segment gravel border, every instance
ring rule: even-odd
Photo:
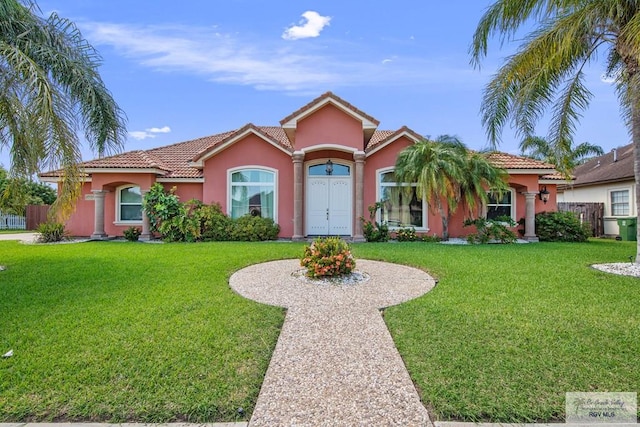
[[[432,289],[437,282],[426,273],[416,268],[369,260],[357,260],[357,269],[369,275],[369,280],[343,285],[332,283],[314,283],[295,276],[299,268],[299,260],[283,260],[254,265],[232,274],[229,285],[242,296],[263,303],[287,308],[287,315],[259,395],[249,426],[319,426],[328,425],[363,426],[381,425],[390,426],[433,426],[385,324],[379,309],[398,304],[420,296]]]

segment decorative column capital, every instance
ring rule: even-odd
[[[94,196],[94,198],[104,198],[105,196],[108,192],[107,190],[91,190]]]
[[[305,153],[302,151],[294,151],[293,155],[292,153],[292,158],[294,163],[301,163],[304,161]]]
[[[356,162],[360,162],[361,163],[365,161],[366,153],[363,151],[357,151],[353,153],[353,157]]]

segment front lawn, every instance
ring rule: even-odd
[[[289,243],[254,243],[154,244],[108,242],[56,245],[26,245],[0,241],[0,264],[9,267],[0,273],[0,355],[12,348],[15,356],[0,360],[0,422],[58,420],[167,422],[172,421],[214,422],[249,419],[284,317],[283,310],[247,301],[230,291],[227,281],[232,272],[249,264],[299,256],[304,245]],[[416,243],[354,244],[355,257],[383,260],[422,267],[440,280],[435,290],[416,300],[385,310],[385,319],[425,404],[437,419],[512,421],[552,421],[563,420],[565,391],[640,391],[640,372],[637,368],[640,351],[640,279],[614,276],[587,268],[593,262],[623,262],[636,250],[633,242],[598,241],[587,244],[561,244],[461,246]]]
[[[14,242],[0,242],[0,263],[8,268],[0,273],[0,355],[13,348],[15,356],[0,360],[0,421],[67,421],[71,420],[163,422],[187,420],[197,422],[244,419],[236,413],[239,407],[251,413],[284,317],[283,310],[250,302],[232,292],[227,285],[232,272],[250,264],[280,257],[294,257],[302,246],[289,244],[152,244],[113,242],[52,245],[25,245]]]
[[[390,252],[384,246],[368,245],[357,246],[356,255],[418,266],[431,272],[440,280],[435,289],[419,299],[385,311],[385,319],[424,402],[437,420],[449,420],[512,422],[541,422],[564,421],[566,391],[612,391],[640,392],[640,279],[610,275],[587,267],[592,263],[625,262],[635,251],[635,242],[593,241],[587,244],[558,244],[466,246],[395,244]]]

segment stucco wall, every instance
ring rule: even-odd
[[[210,204],[216,202],[220,203],[224,212],[229,213],[228,198],[228,190],[229,170],[242,167],[262,167],[277,170],[276,178],[277,182],[277,198],[278,202],[276,214],[276,222],[281,226],[280,236],[289,238],[293,235],[293,163],[290,155],[277,148],[254,134],[251,134],[245,138],[235,143],[204,162],[204,172],[205,182],[203,186],[203,203]]]
[[[340,145],[350,147],[356,150],[363,150],[364,139],[362,128],[362,123],[334,106],[329,104],[316,111],[311,115],[298,122],[295,135],[295,150],[302,150],[315,145],[328,144]]]

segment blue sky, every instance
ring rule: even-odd
[[[480,71],[470,66],[468,50],[476,24],[491,0],[422,1],[398,0],[391,2],[352,1],[248,0],[203,1],[131,0],[90,1],[84,0],[42,0],[38,3],[45,14],[54,11],[76,22],[83,34],[103,57],[101,76],[128,117],[129,137],[124,150],[147,149],[234,129],[250,122],[260,126],[277,125],[280,120],[322,93],[331,91],[381,121],[379,129],[396,129],[405,124],[422,135],[452,134],[459,137],[471,148],[480,149],[487,144],[478,114],[483,86],[517,44],[501,47],[498,42],[493,43]],[[607,151],[630,140],[620,117],[617,101],[612,86],[600,80],[601,69],[594,67],[589,74],[590,88],[595,96],[578,129],[575,142],[587,141],[600,145]],[[507,128],[500,147],[502,151],[517,153],[518,142]],[[94,156],[86,147],[83,152],[85,160]],[[538,133],[547,134],[543,124]]]

